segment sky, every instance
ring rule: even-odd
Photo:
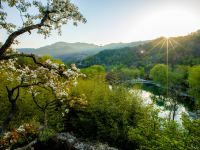
[[[125,43],[130,42],[137,41],[154,39],[163,36],[167,37],[174,36],[186,35],[199,29],[200,29],[200,21],[199,17],[200,11],[200,0],[71,0],[77,7],[78,5],[80,11],[87,20],[86,24],[79,23],[77,27],[72,25],[71,21],[70,23],[62,27],[62,34],[60,37],[55,30],[50,37],[44,39],[43,35],[39,35],[33,31],[31,35],[27,34],[23,35],[18,38],[20,44],[16,45],[13,45],[13,47],[21,47],[36,48],[51,44],[57,42],[61,41],[68,42],[80,42],[91,43],[99,45],[106,45],[104,44],[123,42]],[[21,20],[18,14],[7,8],[10,15],[8,19],[13,22],[17,24],[21,24]],[[5,41],[8,35],[1,30],[0,41]]]

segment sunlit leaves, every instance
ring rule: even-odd
[[[167,77],[168,73],[167,75],[168,70],[168,66],[167,66],[163,64],[159,64],[155,65],[151,70],[150,73],[150,77],[154,79],[153,80],[157,83],[162,84],[160,85],[165,86],[167,85],[167,81],[168,75]]]
[[[189,75],[188,80],[190,88],[190,92],[196,99],[196,101],[199,105],[200,99],[200,65],[196,66],[193,66],[189,71]]]

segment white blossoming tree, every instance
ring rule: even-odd
[[[46,37],[50,35],[52,30],[58,30],[58,33],[61,34],[61,29],[62,25],[67,24],[69,20],[72,20],[76,26],[78,22],[83,22],[85,24],[86,20],[78,10],[78,8],[68,0],[42,0],[44,1],[38,0],[1,0],[0,7],[0,29],[3,30],[7,31],[8,35],[8,37],[6,41],[1,45],[0,50],[0,57],[4,57],[3,56],[10,46],[14,43],[16,43],[16,38],[21,35],[25,33],[31,33],[32,30],[37,30],[38,34],[42,34]],[[15,21],[13,19],[13,22],[8,22],[7,17],[12,14],[9,13],[7,7],[9,7],[15,12],[19,14],[19,18],[21,18],[21,25],[17,25]],[[31,11],[34,10],[34,13]]]
[[[44,122],[47,126],[47,121],[46,110],[50,104],[55,103],[62,109],[62,113],[66,113],[66,110],[70,108],[73,99],[70,95],[70,91],[71,87],[77,84],[76,80],[81,74],[74,64],[68,70],[65,65],[53,62],[52,60],[48,59],[42,62],[45,67],[37,65],[33,63],[29,64],[20,63],[19,59],[11,59],[5,60],[0,61],[0,71],[1,77],[8,81],[6,88],[9,102],[11,106],[10,110],[2,125],[2,130],[5,131],[5,130],[15,115],[17,110],[17,101],[20,95],[20,89],[25,87],[28,92],[28,94],[32,95],[33,100],[36,105],[44,114]],[[50,100],[46,100],[42,99],[42,105],[41,102],[37,101],[41,94],[39,89],[41,88],[47,90],[49,94],[53,94],[55,99]]]
[[[3,30],[7,31],[8,37],[4,43],[0,43],[0,76],[2,80],[6,80],[7,82],[4,87],[2,86],[1,88],[6,88],[7,97],[11,106],[10,110],[7,116],[2,125],[2,129],[5,130],[9,123],[15,115],[18,107],[16,103],[20,96],[20,89],[25,89],[30,92],[28,94],[32,95],[33,100],[38,107],[38,108],[42,110],[46,117],[46,110],[50,104],[51,100],[45,101],[45,102],[40,98],[42,94],[38,89],[41,88],[46,90],[50,93],[54,95],[54,99],[52,101],[60,102],[62,107],[64,116],[66,115],[68,108],[76,105],[76,102],[74,102],[72,97],[70,97],[70,87],[77,85],[76,79],[80,74],[78,70],[75,65],[71,65],[71,69],[67,69],[64,64],[54,63],[51,59],[43,61],[38,57],[32,54],[26,54],[15,52],[10,48],[12,44],[18,44],[17,37],[25,33],[31,34],[32,30],[36,30],[38,34],[42,34],[45,38],[49,36],[53,30],[57,30],[59,35],[61,32],[61,27],[71,21],[76,25],[79,21],[85,23],[86,20],[79,11],[77,7],[68,0],[43,0],[45,1],[37,0],[0,0],[0,30]],[[8,22],[8,19],[11,14],[8,10],[8,7],[14,12],[18,13],[21,20],[21,25],[16,23],[15,21],[11,22]],[[20,65],[18,58],[22,57],[31,58],[32,64],[22,63]],[[63,107],[64,103],[66,105]],[[34,10],[34,13],[31,12]],[[71,101],[69,104],[69,100]]]

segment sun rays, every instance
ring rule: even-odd
[[[152,43],[155,45],[150,49],[149,50],[151,51],[157,48],[157,49],[161,50],[165,50],[163,51],[166,55],[165,60],[164,60],[167,66],[166,76],[167,84],[166,94],[168,98],[169,90],[168,92],[169,88],[169,51],[171,50],[175,50],[175,48],[179,46],[180,47],[184,48],[183,46],[172,37],[163,37],[165,38],[161,38],[157,43]]]
[[[172,38],[167,38],[165,37],[163,38],[156,43],[150,50],[150,51],[155,49],[156,48],[160,49],[160,50],[164,48],[162,47],[166,47],[167,48],[168,46],[168,49],[175,49],[175,47],[180,46],[182,45],[176,41]]]

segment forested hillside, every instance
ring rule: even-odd
[[[146,44],[141,45],[136,47],[128,47],[115,50],[106,51],[106,50],[99,53],[93,56],[87,58],[81,62],[80,63],[80,67],[85,67],[90,66],[96,64],[105,65],[107,68],[108,66],[123,65],[128,67],[132,66],[135,67],[142,66],[146,68],[150,68],[154,65],[158,63],[167,63],[166,58],[167,60],[167,43],[169,48],[168,53],[168,61],[171,66],[178,64],[187,65],[192,65],[199,64],[200,62],[200,31],[196,31],[198,32],[191,33],[190,35],[179,37],[172,37],[168,39],[163,37],[153,40]]]

